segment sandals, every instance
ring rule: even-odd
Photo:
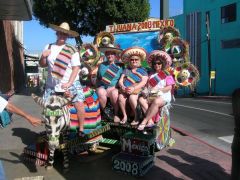
[[[139,123],[139,121],[137,121],[133,120],[131,123],[132,126],[138,125]]]
[[[122,120],[121,119],[120,124],[125,124],[127,122],[127,118]]]
[[[144,127],[151,128],[155,126],[155,124],[154,123],[150,123],[148,124]]]
[[[144,129],[146,125],[147,124],[143,124],[141,123],[138,127],[137,129],[140,131],[144,130]]]
[[[79,137],[84,138],[85,137],[85,133],[83,131],[79,131],[78,133]]]

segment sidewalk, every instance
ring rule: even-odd
[[[45,180],[50,179],[82,179],[80,180],[90,179],[94,180],[109,179],[119,180],[122,179],[135,179],[137,178],[127,175],[118,173],[112,170],[111,159],[112,156],[117,153],[112,150],[107,150],[102,154],[85,157],[81,156],[73,157],[70,161],[71,168],[69,173],[63,174],[61,170],[62,166],[61,162],[56,162],[55,168],[47,172],[44,167],[35,166],[30,163],[22,162],[21,154],[24,147],[30,143],[34,142],[34,137],[36,133],[42,131],[43,127],[34,128],[21,118],[14,115],[13,118],[14,121],[8,128],[0,130],[0,163],[3,167],[4,173],[7,179],[11,180],[15,178],[43,176]],[[154,167],[143,177],[140,179],[147,179],[151,180],[164,179],[168,180],[175,179],[195,179],[224,180],[230,178],[231,164],[231,156],[192,137],[181,134],[177,131],[173,131],[173,136],[176,142],[173,147],[167,148],[157,153],[156,154]],[[30,96],[14,95],[12,101],[25,110],[37,116],[41,117],[41,108],[33,102]]]

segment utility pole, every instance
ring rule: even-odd
[[[164,0],[160,0],[160,19],[163,19],[164,7]]]
[[[212,90],[211,75],[211,48],[210,44],[211,46],[210,41],[210,12],[208,12],[210,11],[206,12],[206,28],[207,32],[206,36],[207,36],[208,56],[208,61],[209,77],[209,96],[213,95],[212,94]]]

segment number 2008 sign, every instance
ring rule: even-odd
[[[118,171],[122,171],[128,173],[128,174],[132,174],[134,176],[138,175],[139,171],[139,168],[137,163],[133,163],[119,160],[117,159],[116,158],[113,162],[113,168]]]

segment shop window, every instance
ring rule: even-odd
[[[231,22],[236,21],[236,3],[231,4],[226,6],[221,7],[221,23],[224,24],[222,23],[227,23]]]
[[[231,40],[221,40],[221,46],[223,49],[232,48],[240,48],[240,39],[233,39]]]

